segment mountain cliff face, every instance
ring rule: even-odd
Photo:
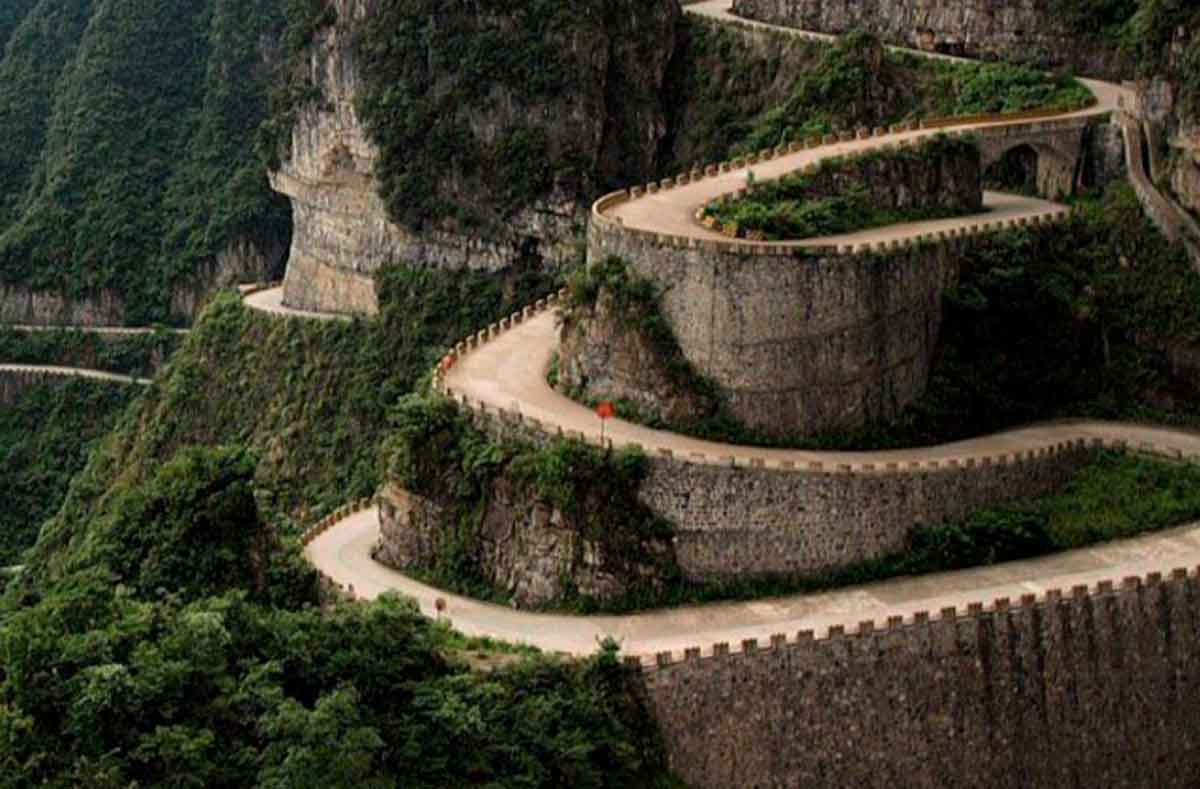
[[[293,201],[295,232],[284,300],[296,308],[375,310],[372,274],[386,263],[497,271],[517,263],[548,268],[572,259],[591,196],[653,173],[667,129],[662,88],[674,45],[679,8],[672,0],[584,0],[569,4],[548,0],[520,3],[415,0],[390,4],[366,0],[335,0],[336,21],[316,32],[301,67],[310,91],[296,112],[289,145],[271,183]]]

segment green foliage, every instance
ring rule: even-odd
[[[0,512],[0,565],[11,565],[20,562],[22,552],[33,544],[41,523],[55,513],[65,497],[72,477],[84,467],[90,448],[108,432],[136,393],[132,387],[77,379],[57,384],[39,386],[27,391],[14,405],[0,408],[0,490],[4,490],[4,505]]]
[[[1200,466],[1109,452],[1078,472],[1061,492],[1040,499],[983,510],[956,524],[918,528],[912,535],[911,550],[902,557],[892,557],[883,564],[895,563],[898,574],[915,574],[997,563],[1075,548],[1175,526],[1200,517]]]
[[[799,239],[833,235],[900,223],[979,213],[978,201],[959,206],[952,205],[941,185],[934,194],[916,196],[906,205],[891,205],[871,189],[871,184],[883,180],[915,184],[904,172],[910,163],[923,162],[927,166],[952,166],[957,160],[974,168],[978,159],[973,142],[938,135],[916,148],[823,159],[815,173],[786,175],[779,179],[754,186],[746,196],[708,204],[705,215],[716,218],[723,227],[742,237],[753,236],[768,240]],[[878,171],[888,174],[881,178],[873,174]]]
[[[118,486],[89,526],[83,540],[73,546],[70,559],[54,571],[64,574],[101,566],[116,581],[145,598],[160,589],[174,589],[189,598],[236,589],[252,589],[259,594],[266,591],[261,573],[272,547],[269,530],[260,518],[253,490],[256,459],[242,448],[185,447],[141,484]]]
[[[284,15],[286,22],[282,35],[281,52],[272,75],[267,93],[268,115],[258,127],[255,143],[262,158],[272,171],[281,168],[281,158],[290,151],[291,134],[301,109],[305,104],[320,99],[320,89],[312,82],[312,73],[304,56],[318,32],[337,22],[336,8],[326,0],[285,0]]]
[[[372,604],[289,611],[259,607],[235,593],[188,602],[173,595],[146,601],[96,579],[82,579],[78,586],[62,589],[33,606],[9,614],[0,637],[0,744],[11,785],[108,786],[347,786],[437,788],[449,786],[580,787],[654,786],[662,771],[659,745],[610,650],[576,665],[534,656],[488,674],[472,673],[445,653],[444,631],[422,617],[411,602],[386,597]]]
[[[887,125],[915,115],[943,116],[1072,106],[1091,99],[1090,91],[1070,77],[1048,75],[1030,68],[998,63],[962,63],[941,61],[886,51],[876,37],[860,31],[845,35],[825,51],[818,64],[798,77],[790,97],[761,116],[734,152],[750,152],[836,130]]]
[[[350,500],[373,495],[380,482],[376,447],[386,429],[388,408],[425,376],[445,349],[455,341],[549,292],[554,286],[542,275],[513,269],[506,276],[397,267],[379,275],[381,314],[372,320],[318,322],[280,319],[244,308],[233,293],[217,297],[172,359],[172,363],[92,458],[46,533],[42,550],[48,554],[64,549],[74,534],[96,518],[96,509],[120,481],[145,480],[184,445],[240,444],[257,451],[256,481],[264,490],[262,504],[268,517],[289,531],[297,528],[288,518],[312,519]]]
[[[188,282],[233,240],[251,239],[273,248],[286,244],[291,230],[286,201],[272,193],[252,143],[266,112],[266,82],[273,45],[284,21],[273,0],[210,0],[181,9],[137,0],[42,0],[15,31],[0,63],[0,124],[8,144],[0,155],[0,180],[8,186],[0,213],[0,282],[84,297],[108,289],[124,298],[128,321],[142,323],[170,320],[171,291]]]
[[[1168,75],[1181,84],[1182,109],[1193,115],[1200,110],[1200,34],[1200,8],[1188,0],[1138,0],[1136,13],[1128,20],[1124,31],[1123,46],[1135,59],[1141,76]],[[1179,57],[1171,62],[1175,45],[1184,48]]]
[[[1150,416],[1171,421],[1194,422],[1200,411],[1195,395],[1173,383],[1160,348],[1200,340],[1200,318],[1193,307],[1200,298],[1200,276],[1193,271],[1182,249],[1168,245],[1143,217],[1135,196],[1126,185],[1112,188],[1103,200],[1088,201],[1064,227],[1001,234],[973,246],[962,260],[958,287],[947,294],[940,338],[926,395],[895,424],[857,436],[831,440],[831,444],[881,447],[933,443],[986,433],[1041,419],[1075,416],[1134,418]]]
[[[0,327],[0,360],[6,363],[43,364],[94,369],[140,377],[151,377],[181,343],[182,335],[164,330],[144,334],[118,335],[104,335],[84,330],[26,332]]]
[[[493,588],[481,564],[480,526],[492,507],[502,498],[518,511],[546,505],[562,514],[564,526],[578,531],[582,537],[603,546],[600,552],[615,566],[645,559],[641,554],[645,540],[669,538],[673,527],[637,500],[637,491],[647,472],[645,455],[638,450],[603,451],[578,441],[559,439],[539,448],[515,439],[497,441],[478,431],[450,402],[437,395],[413,394],[401,399],[391,416],[394,429],[382,449],[388,479],[412,492],[437,502],[448,514],[435,563],[422,574],[432,582],[478,597],[500,599],[500,591]]]
[[[604,141],[604,160],[597,163],[595,129],[610,123],[619,130],[622,115],[658,103],[643,75],[626,75],[623,62],[599,68],[597,60],[626,57],[612,51],[611,38],[628,47],[655,46],[654,29],[663,22],[622,0],[541,0],[509,1],[411,0],[380,5],[372,16],[352,28],[361,85],[356,97],[357,110],[381,153],[375,170],[381,194],[394,221],[411,228],[487,229],[493,236],[507,232],[506,220],[543,197],[585,198],[611,181],[623,182],[650,175],[626,159],[646,158],[636,152],[643,141],[618,135]]]
[[[1027,66],[1002,63],[957,63],[922,60],[923,68],[931,72],[932,86],[924,108],[927,113],[935,115],[966,115],[984,113],[1014,112],[1031,109],[1062,109],[1076,107],[1093,99],[1091,92],[1070,76],[1052,75]]]

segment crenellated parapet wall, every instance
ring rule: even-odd
[[[890,419],[923,394],[940,325],[942,293],[957,281],[957,263],[968,240],[988,233],[1061,221],[1070,209],[1044,203],[1019,214],[989,220],[986,214],[956,221],[910,226],[893,234],[850,236],[839,242],[816,240],[773,242],[726,238],[694,221],[695,230],[687,234],[660,231],[644,221],[626,222],[627,206],[716,178],[726,196],[742,193],[730,175],[803,151],[826,148],[796,165],[800,173],[851,140],[871,142],[860,150],[900,150],[917,145],[950,122],[934,119],[885,129],[865,129],[796,142],[606,195],[594,204],[588,236],[588,257],[593,263],[614,256],[625,260],[632,273],[658,287],[662,312],[691,368],[717,385],[733,418],[764,434],[779,437],[860,427],[867,422]],[[1080,139],[1088,117],[1030,119],[1038,113],[1020,113],[1021,119],[1002,115],[1003,122],[970,132],[998,151],[1029,140]],[[689,210],[698,218],[706,205],[702,197]],[[1074,158],[1065,169],[1074,172]]]
[[[1050,786],[1191,787],[1200,773],[1200,733],[1193,721],[1200,695],[1200,577],[1179,568],[1165,578],[1160,573],[1045,593],[933,612],[917,611],[848,629],[838,624],[818,633],[779,634],[766,643],[716,644],[629,662],[641,673],[648,703],[661,728],[671,766],[690,785],[707,789],[754,787],[1046,787]]]
[[[636,445],[648,456],[648,472],[637,493],[644,504],[674,524],[674,553],[684,576],[695,581],[725,581],[744,578],[814,575],[904,550],[913,526],[955,520],[983,507],[1052,493],[1101,449],[1131,450],[1168,458],[1182,458],[1179,447],[1148,442],[1132,445],[1118,435],[1097,435],[1065,425],[1041,438],[875,454],[874,460],[852,460],[839,453],[788,452],[729,446],[719,453],[679,452],[667,446]],[[477,428],[495,437],[543,445],[558,438],[569,438],[600,446],[599,436],[567,430],[552,420],[533,418],[514,408],[498,408],[458,392],[448,381],[448,373],[474,353],[481,352],[507,332],[555,308],[557,294],[477,333],[445,356],[434,373],[433,386],[471,416]]]

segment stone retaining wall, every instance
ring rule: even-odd
[[[746,254],[735,245],[700,248],[662,245],[657,239],[593,225],[589,240],[589,259],[596,262],[613,255],[625,260],[636,277],[652,282],[661,293],[659,306],[687,362],[719,388],[730,414],[744,424],[767,435],[782,437],[858,427],[869,421],[890,419],[923,393],[940,326],[942,294],[957,281],[959,242],[928,244],[878,255],[817,256],[795,249],[792,256]]]
[[[718,464],[681,463],[671,458],[655,457],[639,494],[644,503],[676,524],[675,551],[679,566],[691,581],[728,581],[756,577],[813,575],[905,550],[911,529],[920,524],[933,525],[969,515],[973,511],[1008,501],[1046,495],[1060,489],[1075,471],[1094,458],[1099,446],[1078,439],[1017,457],[1009,455],[969,463],[939,464],[936,469],[878,469],[872,472],[792,471]]]
[[[1054,221],[1068,215],[1067,208],[1033,218],[973,222],[968,226],[882,242],[823,247],[801,242],[762,242],[674,235],[626,226],[609,212],[617,205],[809,147],[920,128],[916,121],[901,128],[868,130],[790,144],[605,196],[594,204],[587,252],[592,263],[613,255],[623,258],[637,275],[654,283],[663,291],[660,306],[685,358],[697,372],[713,381],[727,402],[730,414],[748,426],[775,437],[850,428],[894,416],[923,393],[940,324],[942,292],[956,281],[962,238],[1009,228]],[[1078,126],[1079,118],[1001,126],[1004,139],[1026,139],[1031,135],[1053,135]],[[921,144],[909,138],[897,148]]]
[[[1200,693],[1200,579],[1178,569],[1164,580],[1159,574],[1061,592],[956,609],[861,624],[855,633],[836,627],[815,637],[812,632],[774,636],[768,644],[755,641],[661,654],[640,668],[648,705],[662,730],[671,767],[691,786],[706,789],[757,787],[1086,787],[1192,787],[1200,774],[1200,731],[1194,723]]]
[[[1121,441],[1075,438],[1017,452],[961,454],[955,459],[887,463],[793,462],[760,456],[753,448],[730,448],[730,455],[678,455],[663,447],[641,447],[649,455],[649,473],[638,494],[647,507],[671,520],[675,528],[674,553],[684,575],[696,581],[718,581],[742,578],[819,573],[902,550],[907,534],[917,524],[932,525],[1010,500],[1043,495],[1056,489],[1100,448],[1127,449]],[[557,294],[460,342],[440,363],[433,377],[434,386],[472,416],[477,427],[493,437],[543,444],[561,436],[599,445],[597,436],[563,432],[554,425],[468,399],[447,387],[444,374],[462,357],[542,310],[554,308]],[[1131,449],[1166,457],[1180,457],[1168,448],[1145,444]]]

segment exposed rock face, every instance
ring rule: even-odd
[[[602,600],[614,598],[630,590],[635,585],[662,573],[662,567],[673,565],[673,550],[667,541],[646,542],[637,553],[638,559],[632,563],[615,555],[598,541],[590,540],[557,509],[522,495],[503,477],[496,482],[487,507],[477,523],[479,552],[473,558],[489,583],[509,595],[516,607],[533,607],[561,600],[570,592]],[[455,515],[441,504],[390,484],[379,494],[381,534],[373,555],[379,562],[401,569],[429,568],[449,555],[448,543],[456,537]]]
[[[1085,138],[1086,151],[1083,157],[1083,183],[1084,187],[1103,189],[1112,183],[1126,178],[1126,167],[1123,138],[1120,126],[1114,123],[1101,123],[1090,128]]]
[[[0,322],[33,325],[67,325],[83,327],[123,325],[127,319],[127,305],[120,294],[113,290],[106,290],[83,296],[75,297],[54,291],[39,291],[20,286],[0,286]],[[207,266],[196,272],[189,281],[176,286],[171,295],[171,315],[178,321],[189,322],[196,317],[204,305],[206,297],[218,288],[243,282],[268,281],[277,278],[282,271],[286,250],[281,244],[242,239],[233,242]]]
[[[1176,33],[1169,49],[1165,76],[1137,83],[1136,113],[1148,140],[1150,174],[1157,182],[1165,181],[1170,189],[1170,196],[1195,219],[1200,220],[1200,118],[1183,95],[1182,83],[1187,77],[1185,56],[1197,32],[1181,28]],[[1194,260],[1200,266],[1200,258],[1195,257],[1196,246],[1192,246]]]
[[[463,128],[482,144],[493,144],[515,125],[541,118],[546,136],[545,156],[552,165],[559,157],[585,163],[583,183],[562,179],[528,206],[515,207],[486,230],[467,227],[451,217],[415,232],[394,222],[379,194],[375,175],[382,153],[355,108],[356,98],[363,85],[362,65],[357,61],[351,33],[354,25],[381,12],[373,0],[334,0],[339,22],[319,32],[310,46],[307,67],[320,96],[303,109],[294,128],[290,155],[272,177],[273,187],[293,200],[295,229],[283,300],[290,306],[316,310],[371,313],[378,309],[372,274],[387,263],[498,271],[519,260],[552,266],[574,259],[590,200],[607,188],[652,175],[666,129],[661,93],[679,10],[671,0],[658,0],[648,5],[630,0],[612,0],[607,4],[619,7],[609,30],[605,20],[582,14],[578,34],[566,47],[564,58],[588,64],[588,79],[548,104],[533,105],[516,92],[498,84],[485,106],[456,108]],[[449,169],[430,181],[427,198],[469,208],[484,195],[472,176]],[[428,24],[450,26],[470,9],[451,9],[430,19]],[[488,18],[488,28],[504,29],[505,18]],[[653,100],[630,100],[630,92],[649,95]],[[445,69],[461,66],[447,55]]]
[[[1116,53],[1101,46],[1079,46],[1080,31],[1071,30],[1071,15],[1066,12],[1063,0],[734,0],[734,13],[760,21],[838,35],[858,28],[875,32],[890,43],[980,59],[1024,62],[1049,67],[1067,66],[1087,75],[1098,76],[1120,72],[1122,65]]]
[[[682,424],[701,416],[716,405],[680,386],[679,376],[666,366],[662,350],[656,347],[651,339],[615,307],[612,293],[602,289],[594,306],[576,308],[567,313],[562,326],[559,350],[559,387],[582,400],[597,398],[626,401],[634,406],[643,418],[660,419],[669,424]]]

